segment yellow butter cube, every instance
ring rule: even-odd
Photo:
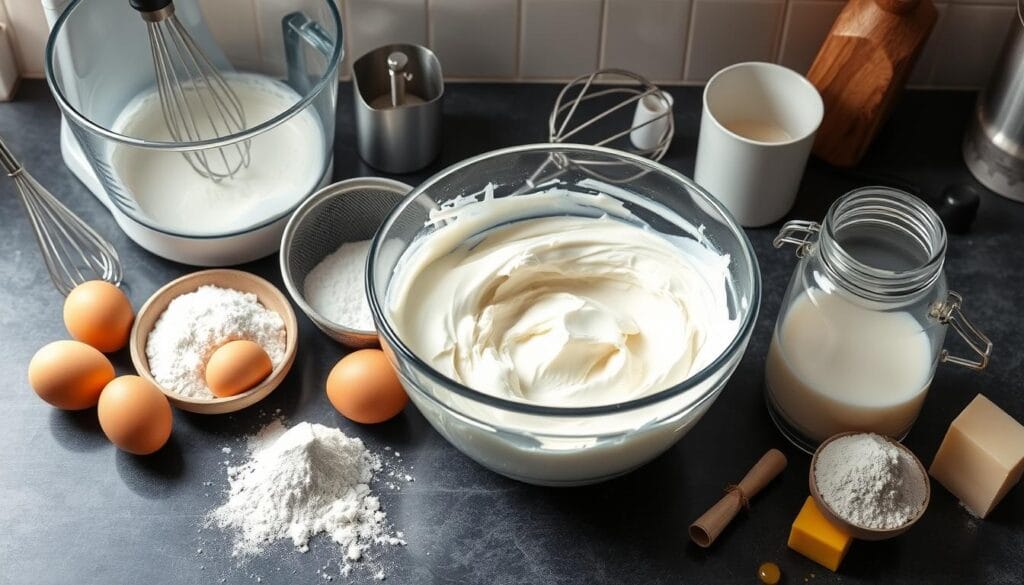
[[[837,570],[848,550],[852,540],[851,536],[833,524],[820,512],[812,498],[809,495],[792,526],[788,542],[789,547],[816,562],[833,571]]]

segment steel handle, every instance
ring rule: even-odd
[[[288,84],[300,94],[304,94],[310,91],[312,84],[307,74],[306,54],[302,43],[306,43],[329,60],[334,49],[335,42],[320,25],[302,12],[293,12],[283,17],[281,23],[284,42]],[[339,27],[337,44],[343,43],[343,31]]]
[[[935,304],[931,309],[930,316],[937,319],[940,323],[950,325],[979,357],[974,360],[952,355],[945,349],[941,350],[939,360],[977,370],[982,370],[988,365],[993,347],[992,341],[971,322],[962,312],[963,296],[954,291],[950,291],[946,300]]]
[[[796,255],[801,258],[807,255],[816,240],[821,228],[820,223],[804,220],[792,220],[785,223],[773,241],[773,247],[780,248],[786,244],[792,244],[797,246]]]

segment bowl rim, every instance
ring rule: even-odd
[[[138,375],[152,383],[177,407],[202,414],[219,414],[233,412],[247,407],[264,399],[280,385],[289,372],[297,356],[298,336],[297,320],[287,296],[277,287],[262,277],[253,273],[235,269],[216,268],[191,272],[174,279],[162,286],[149,297],[138,311],[130,333],[129,344],[131,361]],[[280,314],[286,331],[285,359],[260,383],[246,391],[228,397],[199,398],[186,396],[165,388],[152,376],[145,350],[150,331],[143,332],[140,327],[141,316],[151,311],[155,303],[166,296],[173,288],[185,283],[193,283],[197,286],[189,292],[210,283],[210,276],[230,276],[259,285],[279,300],[285,309],[285,314]],[[253,289],[241,292],[254,293]]]
[[[293,278],[289,254],[297,231],[314,209],[337,197],[350,196],[355,191],[370,187],[391,191],[402,199],[395,206],[404,203],[406,195],[413,191],[413,187],[401,181],[382,177],[356,177],[335,182],[325,186],[315,192],[303,201],[290,216],[282,233],[279,248],[279,265],[283,282],[287,291],[303,313],[321,330],[336,331],[368,343],[377,343],[378,332],[374,330],[361,330],[337,323],[327,318],[314,309],[305,298],[304,283],[299,283]]]
[[[758,261],[752,245],[744,230],[721,202],[690,178],[660,163],[632,153],[605,147],[572,143],[537,143],[493,150],[469,158],[449,166],[434,174],[415,187],[391,212],[378,229],[371,245],[366,270],[366,287],[368,299],[382,343],[392,352],[414,363],[419,370],[436,383],[465,398],[507,411],[530,415],[542,415],[568,417],[583,417],[613,414],[643,408],[680,395],[705,382],[725,364],[749,339],[760,311],[762,283]],[[713,360],[700,370],[677,384],[642,397],[623,402],[599,405],[566,407],[534,404],[502,398],[476,390],[446,376],[421,359],[403,342],[393,327],[378,297],[372,271],[383,243],[382,235],[395,223],[398,217],[421,194],[454,173],[486,160],[508,155],[537,152],[556,153],[562,151],[578,151],[618,158],[666,176],[687,187],[707,205],[716,211],[739,242],[746,258],[751,282],[750,309],[728,346]],[[708,392],[692,404],[697,406],[718,393]]]

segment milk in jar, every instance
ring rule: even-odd
[[[934,363],[931,341],[919,322],[906,311],[879,311],[866,308],[839,295],[807,291],[800,294],[777,324],[766,362],[766,383],[781,415],[807,436],[819,442],[839,432],[857,430],[899,437],[906,433],[916,418],[931,380]]]
[[[944,267],[947,236],[939,217],[926,203],[911,194],[885,187],[867,187],[845,194],[832,205],[821,224],[798,220],[786,222],[773,244],[795,244],[799,259],[780,309],[765,366],[765,394],[770,416],[785,437],[809,453],[832,435],[850,431],[871,432],[903,439],[918,417],[940,361],[982,370],[986,366],[993,345],[962,313],[963,297],[947,287]],[[976,354],[969,357],[953,355],[943,348],[946,330],[952,327]]]

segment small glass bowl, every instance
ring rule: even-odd
[[[664,452],[688,432],[715,401],[743,356],[759,309],[761,283],[756,259],[748,238],[723,206],[693,181],[656,162],[616,150],[582,145],[537,144],[498,150],[459,163],[436,174],[410,193],[392,212],[377,233],[369,254],[367,280],[369,301],[382,346],[396,368],[411,399],[436,430],[462,452],[489,469],[523,482],[545,485],[577,485],[599,482],[631,471]],[[566,189],[588,192],[601,191],[623,203],[630,212],[661,233],[690,238],[731,257],[727,280],[730,316],[740,322],[736,335],[716,359],[681,383],[644,397],[620,403],[587,407],[553,407],[507,400],[467,387],[443,375],[409,348],[396,330],[387,310],[386,296],[397,263],[414,238],[421,233],[431,210],[457,196],[477,193],[492,183],[495,197],[513,196],[536,185],[550,183]],[[419,306],[406,309],[425,312],[431,308]]]

